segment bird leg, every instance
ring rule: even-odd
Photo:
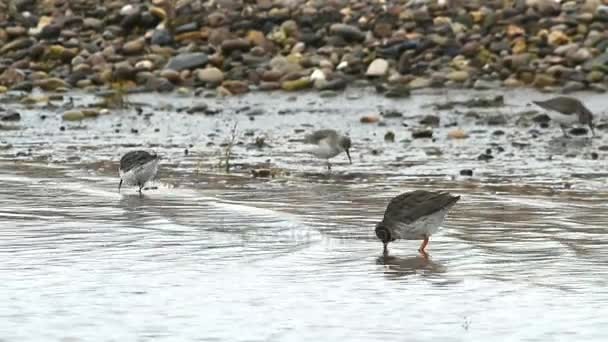
[[[329,160],[327,160],[327,166],[328,172],[331,172],[331,162],[330,164]]]
[[[561,127],[562,133],[565,135],[563,136],[567,138],[571,137],[567,134],[566,130],[566,126],[562,124],[560,124],[560,129]]]
[[[384,256],[388,256],[388,250],[387,245],[388,247],[388,242],[384,242],[383,245],[383,254]]]
[[[424,239],[418,251],[423,254],[427,254],[426,253],[425,249],[429,242],[429,237],[426,235],[424,235]]]
[[[123,181],[123,179],[121,178],[119,183],[118,192],[120,193],[121,188]]]

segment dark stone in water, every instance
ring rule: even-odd
[[[338,79],[334,79],[330,80],[319,88],[319,90],[342,90],[346,88],[348,83],[345,79],[341,78],[336,78]]]
[[[541,124],[543,123],[547,123],[550,121],[550,117],[546,114],[538,114],[540,115],[536,115],[532,120],[533,122]]]
[[[21,114],[15,111],[9,111],[5,113],[0,113],[0,120],[3,121],[19,121],[21,118]]]
[[[586,128],[582,127],[576,127],[571,129],[570,128],[569,134],[576,136],[584,135],[588,134],[588,130]]]
[[[385,134],[384,139],[387,142],[394,142],[395,140],[395,134],[391,131],[390,131]]]
[[[497,130],[493,132],[492,135],[497,136],[501,136],[505,134],[506,133],[502,130]]]
[[[498,114],[488,117],[487,122],[488,125],[493,125],[491,126],[498,125],[503,125],[507,124],[507,121],[505,117],[501,114]]]
[[[410,95],[410,90],[407,86],[401,85],[393,88],[389,90],[385,93],[385,97],[390,98],[398,98],[409,97]]]
[[[599,156],[597,152],[592,152],[591,155],[591,159],[596,160],[600,157]]]
[[[208,110],[208,105],[206,104],[198,104],[187,109],[186,111],[188,114],[192,114],[196,113],[205,112]]]
[[[274,177],[272,170],[268,169],[259,169],[257,170],[251,170],[252,176],[257,178],[258,177],[265,178]]]
[[[402,113],[396,110],[388,110],[384,112],[379,113],[385,118],[400,118],[404,115]]]
[[[131,133],[136,134],[138,133],[138,130],[133,128],[131,129]]]
[[[419,130],[412,132],[412,138],[416,139],[421,138],[432,138],[433,134],[433,131],[429,129],[421,129],[423,130]]]
[[[479,155],[477,159],[481,161],[488,161],[494,158],[491,153],[491,150],[489,149],[485,151],[485,153]]]
[[[473,170],[469,169],[462,169],[464,170],[460,170],[460,175],[465,176],[473,176]]]
[[[434,115],[427,115],[419,121],[420,124],[425,125],[438,126],[440,122],[440,120],[438,116]]]

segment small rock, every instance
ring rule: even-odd
[[[412,132],[412,138],[416,139],[423,138],[432,138],[433,134],[433,131],[430,129],[420,129]]]
[[[596,152],[592,152],[590,155],[592,160],[597,160],[599,157],[598,153]]]
[[[331,25],[330,29],[330,33],[339,36],[348,41],[355,41],[362,42],[365,38],[365,34],[358,28],[354,26],[340,23],[336,23]]]
[[[395,135],[391,130],[384,135],[384,140],[387,142],[394,142],[395,140]]]
[[[125,55],[134,55],[142,53],[144,49],[145,45],[145,41],[142,37],[142,39],[138,39],[131,41],[128,42],[123,45],[122,50]]]
[[[5,113],[0,113],[0,121],[19,121],[21,118],[21,114],[15,111],[9,111]]]
[[[184,53],[174,57],[170,59],[165,68],[170,69],[177,71],[181,71],[187,69],[197,68],[205,66],[208,61],[208,55],[199,51],[194,53]]]
[[[566,34],[561,31],[554,31],[550,32],[547,38],[548,43],[555,46],[558,45],[563,45],[569,43],[570,43],[570,39]]]
[[[208,108],[208,105],[201,103],[202,104],[198,104],[191,107],[186,110],[186,113],[191,114],[205,112],[207,112]]]
[[[181,80],[181,76],[179,72],[173,69],[164,69],[160,71],[160,76],[174,83],[179,83]]]
[[[470,76],[468,72],[466,71],[454,71],[452,72],[451,72],[446,75],[447,79],[448,79],[455,82],[463,82],[469,79]]]
[[[570,93],[580,91],[584,89],[585,89],[585,85],[581,82],[573,81],[569,81],[563,86],[562,91],[564,93]]]
[[[533,122],[538,123],[547,123],[550,121],[550,117],[546,114],[541,114],[534,116],[532,119]]]
[[[245,93],[249,91],[249,86],[247,82],[234,80],[228,80],[230,81],[225,81],[222,83],[222,87],[226,89],[233,95],[241,94]]]
[[[333,90],[323,90],[319,93],[319,97],[324,98],[328,98],[335,97],[339,94],[335,91]]]
[[[100,115],[100,111],[94,108],[85,108],[87,109],[82,109],[81,111],[85,118],[91,118],[96,117]]]
[[[500,81],[488,81],[480,79],[479,79],[474,82],[473,87],[475,89],[480,90],[495,89],[499,88],[500,84]]]
[[[463,176],[473,176],[473,170],[469,169],[462,169],[464,170],[460,170],[460,175]]]
[[[504,115],[500,114],[495,114],[497,115],[492,115],[487,118],[487,124],[491,126],[499,125],[503,125],[507,124],[507,121]]]
[[[542,88],[547,87],[552,85],[556,82],[555,78],[549,75],[545,74],[536,74],[533,81],[533,86],[537,87],[538,88]]]
[[[70,88],[69,84],[63,80],[58,78],[47,78],[49,79],[44,79],[38,80],[34,82],[34,86],[40,87],[42,89],[48,91],[53,91],[62,88]]]
[[[377,58],[371,63],[370,64],[366,72],[366,76],[376,77],[385,76],[388,71],[389,65],[387,60],[381,58]]]
[[[266,178],[275,177],[276,173],[277,172],[273,172],[273,170],[269,169],[253,169],[255,170],[251,170],[253,177],[260,178]]]
[[[152,36],[149,42],[153,45],[165,46],[173,43],[173,37],[169,31],[165,29],[156,29],[152,34]]]
[[[465,131],[461,129],[456,129],[449,132],[448,133],[448,138],[451,139],[464,139],[468,138],[468,134]]]
[[[570,129],[568,133],[575,136],[586,135],[588,134],[588,132],[587,128],[583,127],[576,127],[571,129]]]
[[[388,110],[384,112],[381,112],[381,115],[385,118],[402,118],[403,116],[404,115],[400,112],[396,110]]]
[[[416,89],[427,88],[431,86],[433,81],[427,78],[419,77],[417,77],[411,81],[407,84],[410,89]]]
[[[68,121],[79,121],[84,119],[85,117],[84,113],[82,111],[78,110],[71,110],[73,111],[68,111],[64,112],[62,116],[63,120]]]
[[[281,87],[283,90],[288,91],[296,91],[304,89],[310,88],[312,84],[311,80],[307,77],[304,77],[296,80],[286,81],[282,82]]]
[[[360,122],[363,123],[374,123],[379,122],[381,118],[379,115],[372,114],[370,115],[366,115],[360,118]]]
[[[435,115],[426,115],[426,116],[422,118],[419,122],[420,124],[425,125],[433,126],[435,127],[439,125],[440,121],[439,117]]]
[[[390,89],[385,92],[384,96],[388,98],[400,98],[409,97],[411,93],[409,87],[408,87],[404,85],[399,85],[395,87]]]
[[[234,51],[240,51],[245,52],[250,50],[251,46],[251,44],[249,40],[245,39],[227,39],[222,42],[221,47],[222,51],[224,54],[228,54]]]
[[[196,75],[198,80],[205,83],[210,83],[214,84],[217,83],[221,83],[224,79],[224,73],[219,69],[215,67],[208,67],[204,69],[197,70]]]
[[[488,161],[494,158],[492,154],[491,153],[491,149],[490,151],[489,149],[485,151],[485,153],[479,155],[477,159],[481,161]]]

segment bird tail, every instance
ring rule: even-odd
[[[456,196],[448,195],[450,196],[448,200],[447,201],[446,207],[450,207],[457,203],[460,199],[462,197],[458,196]]]

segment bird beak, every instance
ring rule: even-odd
[[[352,160],[348,149],[345,150],[345,151],[349,160],[349,163],[352,164]]]
[[[119,183],[118,192],[120,193],[121,186],[123,182],[122,178]]]

